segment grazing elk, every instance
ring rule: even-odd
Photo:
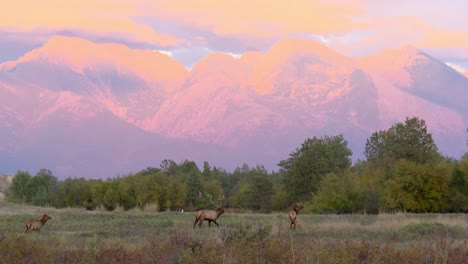
[[[303,209],[303,206],[299,206],[296,204],[294,204],[293,209],[293,211],[290,211],[289,214],[290,225],[290,229],[294,229],[295,231],[296,225],[297,215],[300,210]]]
[[[44,214],[40,220],[29,219],[26,223],[26,228],[25,233],[36,231],[39,233],[42,226],[46,225],[45,224],[51,217],[45,214]]]
[[[216,222],[217,218],[225,212],[225,206],[223,205],[215,210],[211,210],[207,209],[197,211],[195,216],[196,218],[193,227],[194,229],[198,221],[200,229],[202,225],[202,224],[204,220],[208,221],[209,225],[210,228],[211,226],[211,222],[214,222],[217,226],[219,229],[219,224]]]

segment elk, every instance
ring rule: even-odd
[[[214,210],[206,209],[197,211],[195,216],[196,218],[193,227],[194,229],[198,221],[200,229],[204,220],[208,221],[209,225],[210,228],[211,226],[211,222],[214,222],[217,226],[219,229],[219,225],[216,221],[220,215],[222,215],[225,211],[225,207],[224,205]]]
[[[303,206],[299,206],[296,204],[293,205],[293,210],[289,212],[290,228],[295,230],[296,226],[297,215],[300,210],[303,209]]]
[[[26,228],[25,233],[36,231],[39,233],[42,226],[46,225],[45,224],[51,217],[45,214],[44,214],[40,220],[29,219],[26,223]]]

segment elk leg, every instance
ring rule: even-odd
[[[213,221],[209,220],[208,219],[209,225],[209,229],[211,226],[211,222]]]
[[[212,221],[217,225],[218,229],[219,228],[219,224],[215,221],[217,220]]]

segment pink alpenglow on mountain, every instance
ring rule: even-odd
[[[414,116],[424,119],[442,153],[457,158],[465,152],[466,128],[468,124],[468,79],[440,61],[413,47],[387,50],[374,55],[354,58],[343,55],[316,41],[288,39],[281,40],[266,51],[247,51],[238,58],[221,52],[213,52],[198,61],[189,72],[181,63],[166,55],[148,50],[133,49],[120,44],[101,44],[74,37],[53,37],[44,45],[27,53],[18,60],[0,64],[0,169],[9,170],[1,173],[15,173],[18,169],[30,171],[45,167],[62,176],[107,177],[140,170],[149,166],[157,167],[163,159],[171,159],[177,162],[187,159],[200,163],[207,161],[213,165],[232,169],[245,163],[265,165],[267,169],[277,169],[276,164],[284,159],[306,139],[315,136],[343,134],[354,154],[353,159],[362,158],[366,140],[372,133]]]
[[[14,65],[30,61],[46,61],[51,64],[58,64],[65,65],[74,71],[81,72],[85,69],[100,66],[112,66],[121,71],[129,71],[147,81],[154,82],[180,80],[185,78],[187,71],[182,64],[172,59],[168,56],[157,51],[139,50],[133,50],[121,44],[110,43],[98,44],[83,39],[72,37],[54,36],[43,46],[26,54],[17,61]]]

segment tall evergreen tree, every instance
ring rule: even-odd
[[[191,174],[189,178],[187,183],[186,204],[187,204],[191,207],[199,208],[204,207],[206,207],[206,203],[204,200],[204,195],[203,197],[204,192],[203,183],[202,183],[200,174],[196,173],[192,174]]]

